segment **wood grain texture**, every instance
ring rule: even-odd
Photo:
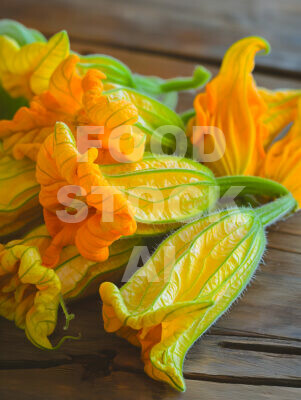
[[[301,342],[296,340],[242,337],[210,334],[197,342],[189,352],[184,365],[184,374],[187,384],[187,391],[183,396],[176,393],[166,385],[152,381],[144,375],[142,363],[137,349],[115,335],[104,333],[100,316],[100,301],[90,298],[68,307],[78,316],[72,323],[70,333],[76,334],[80,331],[83,338],[79,341],[67,341],[59,351],[47,352],[34,348],[26,339],[23,332],[13,328],[12,323],[2,320],[0,338],[1,347],[0,362],[0,386],[3,399],[38,399],[71,398],[80,399],[108,398],[119,399],[122,393],[122,398],[129,399],[175,398],[194,399],[202,392],[208,399],[230,399],[231,392],[236,400],[242,395],[249,399],[290,399],[297,395],[300,386],[301,352]],[[62,333],[59,329],[53,338],[55,342]],[[59,327],[63,326],[60,320]]]
[[[235,0],[221,1],[191,0],[187,1],[177,0],[113,0],[90,0],[86,2],[79,0],[56,0],[49,2],[43,2],[36,0],[2,0],[3,16],[17,19],[47,33],[52,33],[61,29],[66,29],[72,38],[110,44],[121,47],[147,50],[154,53],[163,53],[198,60],[208,60],[214,63],[219,61],[226,50],[234,41],[246,36],[262,36],[271,42],[273,53],[268,57],[260,57],[257,64],[274,72],[281,70],[301,76],[301,51],[300,30],[301,4],[299,0]]]
[[[87,376],[86,370],[87,366],[79,364],[43,369],[13,371],[0,371],[0,381],[3,385],[2,394],[4,400],[14,400],[18,399],[27,400],[54,400],[61,399],[98,400],[103,399],[122,400],[149,400],[153,399],[178,400],[197,400],[201,399],[212,400],[231,400],[235,399],[254,400],[273,400],[277,399],[286,400],[297,400],[301,390],[297,388],[275,387],[263,385],[259,386],[210,382],[201,382],[187,379],[187,390],[185,394],[176,393],[160,382],[153,382],[146,375],[122,371],[106,374],[96,363],[93,365],[94,377]]]

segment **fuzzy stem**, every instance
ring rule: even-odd
[[[289,192],[288,194],[277,199],[256,209],[256,213],[260,218],[264,227],[272,224],[284,217],[287,214],[295,210],[297,206],[297,202]]]

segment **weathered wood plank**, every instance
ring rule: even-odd
[[[34,398],[52,399],[58,393],[72,396],[78,400],[83,392],[90,398],[100,394],[93,391],[101,386],[103,395],[109,398],[118,394],[120,390],[125,391],[127,398],[133,395],[133,391],[138,390],[137,397],[143,389],[145,399],[155,396],[170,396],[178,398],[167,386],[150,380],[143,373],[143,366],[139,358],[139,351],[114,335],[105,334],[100,326],[92,329],[89,324],[89,334],[84,336],[81,342],[69,342],[58,352],[43,352],[20,340],[13,343],[23,343],[16,353],[14,348],[9,349],[2,335],[1,340],[5,354],[1,353],[0,368],[0,381],[6,389],[0,391],[5,395],[4,399],[18,398],[18,388],[22,387],[23,398]],[[300,344],[292,341],[257,340],[209,335],[196,344],[189,353],[184,366],[184,373],[187,384],[187,392],[183,398],[195,398],[195,391],[206,390],[208,385],[218,397],[220,385],[225,382],[225,397],[238,388],[242,394],[256,393],[259,399],[265,394],[286,396],[296,391],[291,386],[298,386],[298,371],[300,371],[300,357],[293,355],[300,353]],[[88,317],[84,316],[80,325],[87,327],[93,313],[89,311]],[[120,378],[126,373],[128,377],[128,385]],[[72,391],[80,384],[81,390],[77,393]],[[20,357],[13,360],[12,353]],[[277,385],[286,387],[278,387],[279,391],[274,390]]]
[[[145,49],[151,52],[165,53],[197,60],[206,59],[214,63],[219,61],[227,48],[236,40],[249,35],[261,35],[271,42],[273,53],[268,57],[261,57],[257,64],[273,71],[285,70],[300,76],[301,57],[300,28],[301,5],[299,0],[268,0],[264,2],[251,2],[247,0],[228,0],[227,2],[198,0],[183,1],[179,0],[151,0],[144,2],[137,0],[128,1],[118,0],[90,0],[86,3],[79,0],[61,0],[53,2],[41,2],[37,0],[27,0],[26,5],[20,0],[3,0],[2,5],[5,17],[16,18],[25,23],[48,33],[52,33],[60,29],[67,29],[71,37],[120,46],[127,48]],[[41,20],[42,15],[48,17]]]
[[[299,254],[301,254],[301,236],[284,232],[282,232],[280,227],[278,227],[278,231],[270,231],[268,234],[268,247],[280,250],[287,252],[293,252]]]
[[[226,376],[230,378],[239,377],[244,377],[246,381],[252,378],[258,382],[265,379],[277,383],[277,379],[289,382],[292,384],[300,384],[301,362],[301,347],[298,343],[283,341],[278,341],[274,339],[255,339],[209,335],[196,343],[193,350],[189,352],[185,362],[184,372],[188,374],[193,373],[203,375],[209,375]]]
[[[281,231],[281,232],[290,234],[295,235],[301,235],[301,212],[299,211],[283,221],[280,222],[274,225],[269,229],[272,231]]]
[[[190,380],[186,380],[188,390],[183,394],[175,392],[166,385],[153,381],[143,374],[137,374],[124,371],[113,372],[107,371],[95,361],[92,365],[79,364],[45,369],[22,370],[16,371],[0,371],[0,377],[2,398],[6,400],[14,400],[18,399],[27,400],[45,400],[70,399],[87,400],[112,399],[137,400],[160,399],[181,399],[198,400],[202,398],[209,400],[230,400],[242,398],[246,400],[297,400],[300,389],[296,388],[261,386],[238,384],[220,383]]]
[[[208,380],[220,382],[224,381],[235,383],[240,382],[244,383],[277,385],[282,386],[292,386],[301,387],[301,346],[300,342],[270,339],[253,339],[240,337],[226,336],[206,335],[205,337],[197,341],[189,352],[185,360],[184,367],[184,376],[188,379],[192,377],[197,380]],[[119,370],[136,371],[142,370],[142,366],[139,358],[139,350],[125,349],[119,351],[113,361],[113,369]]]
[[[270,248],[267,252],[264,258],[264,263],[260,268],[248,289],[243,296],[219,322],[216,326],[230,330],[244,330],[248,332],[295,338],[301,339],[301,331],[300,322],[301,318],[300,299],[301,276],[300,265],[300,256],[293,253],[289,253]]]
[[[197,379],[237,382],[238,378],[243,383],[278,385],[283,386],[301,386],[301,343],[297,341],[261,338],[255,338],[215,335],[207,335],[194,345],[189,352],[184,365],[184,373],[187,378],[192,376]],[[94,317],[85,318],[85,327],[83,331],[83,337],[80,342],[67,342],[59,351],[51,352],[39,351],[23,338],[20,331],[11,331],[12,337],[8,336],[9,331],[5,324],[1,324],[4,330],[1,336],[1,341],[3,348],[0,358],[0,370],[40,369],[46,369],[59,366],[66,366],[79,363],[91,363],[97,360],[105,366],[110,364],[110,370],[118,371],[123,370],[134,372],[143,371],[143,366],[140,360],[139,350],[114,335],[108,335],[102,330],[100,318],[94,312]],[[13,338],[18,348],[9,346]],[[83,321],[79,324],[83,326]]]
[[[277,230],[274,231],[270,229],[267,236],[268,240],[268,247],[271,248],[294,253],[301,254],[301,235],[297,235],[289,233],[283,232],[282,233],[281,226],[281,222],[280,222]]]

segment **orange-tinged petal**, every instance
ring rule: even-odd
[[[289,189],[297,201],[301,208],[301,183],[300,179],[301,173],[301,100],[300,98],[298,105],[297,117],[287,135],[282,139],[273,144],[268,151],[262,167],[260,171],[260,175],[267,178],[272,179],[281,183]]]
[[[248,37],[237,42],[228,50],[224,58],[219,74],[206,87],[206,93],[198,95],[194,102],[197,117],[189,124],[204,127],[213,127],[221,130],[225,138],[225,153],[219,145],[214,129],[208,128],[208,135],[197,134],[191,141],[197,146],[201,146],[203,140],[205,153],[211,153],[214,147],[219,155],[219,159],[206,164],[219,176],[227,175],[254,174],[257,168],[258,162],[263,156],[261,138],[264,128],[260,121],[261,116],[265,112],[266,106],[259,94],[252,76],[252,71],[254,67],[254,58],[256,53],[261,50],[269,51],[269,45],[265,40],[259,37]]]
[[[267,111],[262,115],[262,120],[266,128],[264,137],[263,138],[263,144],[266,149],[282,130],[291,122],[296,118],[298,102],[301,97],[301,90],[282,90],[272,91],[262,88],[259,89],[261,98],[262,98],[267,106]]]
[[[115,99],[102,94],[103,89],[103,85],[99,83],[101,79],[104,79],[104,74],[96,70],[89,70],[83,79],[82,84],[85,91],[83,101],[85,112],[85,118],[91,121],[91,125],[103,127],[103,133],[92,135],[92,138],[100,139],[102,144],[102,149],[98,158],[98,163],[104,163],[138,161],[143,157],[145,142],[145,134],[141,132],[138,128],[134,129],[130,125],[135,124],[138,120],[138,111],[134,104],[124,99]],[[120,127],[122,129],[115,129]]]
[[[67,114],[73,114],[81,108],[82,102],[82,97],[83,93],[81,85],[81,78],[76,70],[76,65],[79,60],[79,57],[75,55],[70,55],[66,60],[62,62],[54,72],[50,80],[49,87],[49,92],[55,99],[60,108]]]
[[[81,155],[77,150],[72,133],[64,123],[56,123],[55,132],[46,139],[39,153],[37,163],[37,180],[41,184],[40,201],[44,209],[45,221],[53,238],[52,242],[42,259],[46,265],[54,265],[58,261],[61,248],[69,244],[75,244],[82,255],[87,258],[98,261],[104,261],[109,256],[108,247],[123,235],[132,235],[136,229],[136,223],[133,216],[134,212],[133,208],[119,191],[114,187],[110,186],[98,167],[94,162],[97,156],[97,150],[93,148],[88,150],[87,154]],[[59,189],[66,187],[68,185],[74,185],[80,188],[77,197],[69,199],[64,205],[60,203],[57,197]],[[74,209],[76,200],[80,205],[77,209],[77,216],[84,216],[79,220],[70,222],[60,219],[56,213],[58,211]],[[108,214],[111,219],[105,219]],[[86,156],[85,162],[81,160]]]
[[[36,161],[37,151],[47,136],[53,131],[53,127],[57,116],[51,110],[47,110],[36,97],[31,103],[30,108],[26,107],[20,108],[16,113],[13,120],[0,120],[0,137],[3,141],[3,146],[2,153],[9,155],[13,155],[16,159],[20,159],[26,156]]]
[[[61,62],[51,76],[48,90],[33,98],[29,107],[23,107],[16,113],[12,121],[4,120],[0,122],[0,137],[3,141],[3,153],[12,155],[19,160],[25,156],[35,160],[40,146],[48,135],[53,132],[55,121],[61,121],[67,124],[76,138],[77,136],[77,128],[80,127],[83,133],[83,127],[87,126],[87,139],[99,141],[99,145],[92,144],[98,148],[98,163],[103,163],[138,161],[143,157],[145,145],[145,134],[140,130],[131,126],[138,121],[138,110],[129,99],[120,99],[102,92],[104,87],[102,82],[105,78],[104,74],[96,70],[88,70],[85,76],[81,76],[76,68],[80,58],[75,55],[71,55]]]

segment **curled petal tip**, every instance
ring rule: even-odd
[[[206,68],[202,66],[197,66],[194,71],[194,79],[202,84],[204,84],[208,82],[212,75],[210,71]]]

